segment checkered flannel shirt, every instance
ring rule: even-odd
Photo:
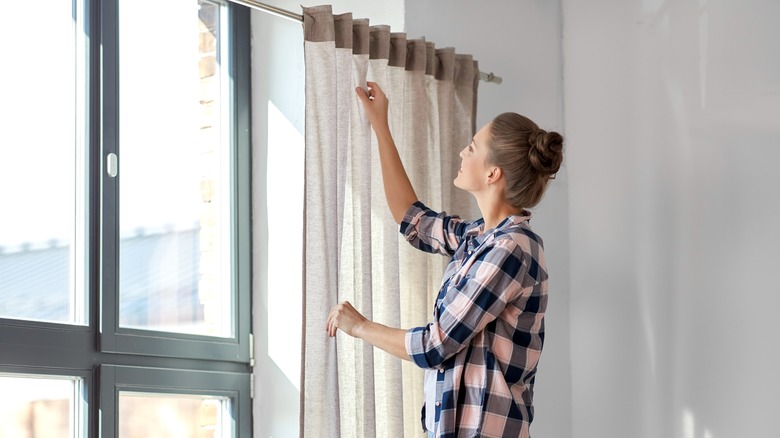
[[[548,283],[542,240],[529,227],[530,214],[526,212],[506,218],[494,229],[485,232],[483,219],[472,222],[432,211],[419,201],[408,209],[399,229],[412,245],[423,251],[451,256],[436,302],[432,324],[407,330],[405,341],[406,350],[414,362],[422,368],[437,370],[435,420],[437,436],[443,438],[466,437],[529,437],[529,426],[535,413],[532,403],[535,377],[544,339],[544,313],[546,308]]]

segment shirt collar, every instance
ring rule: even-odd
[[[481,218],[474,222],[474,226],[465,232],[465,235],[474,238],[476,244],[478,245],[482,243],[489,237],[500,231],[504,230],[511,227],[517,226],[525,222],[529,222],[531,218],[531,212],[524,210],[517,214],[511,215],[502,220],[496,227],[483,233],[484,227],[484,219]]]

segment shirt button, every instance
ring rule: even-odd
[[[440,373],[444,373],[446,371],[444,369],[440,369],[439,371]]]
[[[442,403],[437,401],[435,404],[437,407],[441,405],[441,404]]]

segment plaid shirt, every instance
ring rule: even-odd
[[[534,412],[532,404],[535,376],[544,338],[544,314],[547,302],[547,275],[541,238],[529,229],[530,214],[514,215],[505,219],[495,228],[484,233],[482,219],[471,222],[432,211],[418,201],[407,212],[401,224],[401,231],[412,245],[423,251],[451,256],[436,302],[432,324],[408,330],[405,339],[406,349],[413,361],[422,368],[437,370],[435,419],[437,436],[443,438],[466,437],[529,437],[529,428]]]

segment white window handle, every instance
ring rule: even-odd
[[[108,175],[113,178],[117,176],[118,170],[118,156],[114,153],[109,153],[106,158],[106,170]]]

